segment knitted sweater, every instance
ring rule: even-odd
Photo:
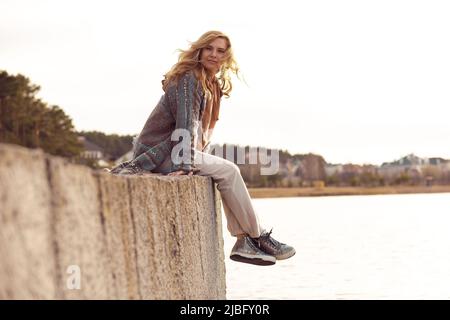
[[[202,133],[202,117],[206,104],[206,98],[202,87],[192,70],[183,75],[176,81],[170,83],[154,110],[152,111],[136,141],[134,151],[133,161],[145,170],[150,171],[159,166],[166,158],[171,156],[171,153],[174,146],[180,143],[184,144],[185,148],[190,150],[190,155],[179,163],[172,163],[172,171],[176,171],[180,170],[189,171],[195,169],[194,164],[194,149],[201,147],[202,152],[208,147],[203,145],[204,137]],[[172,141],[171,136],[175,129],[185,129],[189,134],[189,141],[184,141],[182,137],[177,141]],[[212,132],[211,128],[206,134],[208,140]],[[199,140],[199,133],[202,134]]]

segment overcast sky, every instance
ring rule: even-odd
[[[440,156],[450,159],[450,1],[361,1],[140,1],[109,1],[0,0],[0,68],[12,74],[22,73],[42,88],[39,96],[48,103],[58,105],[71,117],[77,130],[98,130],[107,133],[138,134],[163,93],[161,86],[162,75],[177,61],[176,48],[187,48],[189,43],[208,30],[220,30],[229,35],[246,83],[235,79],[231,98],[222,100],[221,114],[213,136],[213,143],[231,143],[287,149],[291,153],[318,153],[331,163],[367,163],[380,164],[413,152],[422,157]]]

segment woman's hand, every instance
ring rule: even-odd
[[[186,174],[190,176],[194,175],[193,174],[193,171],[185,172],[187,171],[180,170],[178,171],[176,171],[168,173],[168,176],[175,176],[186,175]]]

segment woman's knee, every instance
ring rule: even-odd
[[[224,165],[227,167],[227,172],[229,175],[233,175],[240,174],[240,170],[238,166],[234,163],[228,160],[227,159]]]

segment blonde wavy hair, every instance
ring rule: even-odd
[[[178,49],[180,53],[179,55],[178,62],[164,75],[164,79],[162,82],[164,92],[171,81],[176,80],[184,73],[193,70],[200,82],[205,92],[212,96],[212,89],[207,80],[207,73],[200,60],[202,50],[210,44],[210,43],[218,38],[222,38],[226,41],[227,45],[223,62],[216,78],[218,82],[222,95],[229,97],[232,87],[230,76],[233,72],[239,79],[239,69],[234,57],[229,37],[220,31],[208,31],[201,36],[197,41],[190,43],[190,48],[186,50]]]

